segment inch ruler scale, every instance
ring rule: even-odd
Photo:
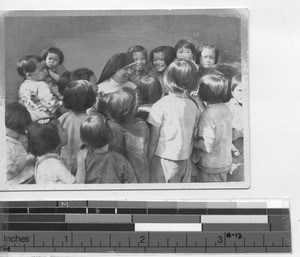
[[[214,201],[206,202],[168,201],[60,201],[0,202],[0,251],[5,252],[91,252],[168,253],[236,253],[291,252],[291,234],[289,202],[281,200],[257,201],[244,201]]]

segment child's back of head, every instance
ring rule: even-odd
[[[67,87],[65,89],[63,97],[63,101],[65,108],[69,109],[75,113],[85,113],[87,109],[93,106],[96,101],[96,96],[92,86],[89,81],[85,80],[76,80],[68,83]]]
[[[139,101],[140,104],[152,104],[159,100],[161,98],[162,94],[162,88],[160,83],[159,80],[153,77],[149,76],[142,76],[140,80],[138,81],[137,86]]]
[[[198,93],[200,100],[202,100],[208,103],[224,103],[229,101],[231,97],[231,94],[229,84],[227,79],[222,75],[213,74],[209,74],[202,77],[199,82],[199,89]]]
[[[41,156],[48,153],[55,152],[55,151],[60,144],[61,140],[56,120],[53,118],[43,118],[33,122],[28,128],[28,146],[29,152],[30,152],[35,156]]]
[[[81,80],[86,80],[90,82],[92,86],[98,85],[97,84],[97,79],[95,74],[91,69],[85,68],[80,68],[75,70],[70,73],[70,81]]]
[[[29,56],[25,56],[20,59],[17,64],[17,71],[19,75],[26,79],[30,73],[35,72],[37,68],[37,64],[41,62],[42,60],[39,56],[31,55],[27,55]]]
[[[5,107],[5,124],[6,128],[10,129],[16,132],[20,135],[25,135],[26,133],[27,128],[31,123],[32,121],[31,116],[26,107],[21,104],[17,102],[13,102],[11,103],[7,103]]]
[[[196,88],[196,84],[197,74],[190,61],[187,61],[183,59],[178,59],[176,60],[170,64],[165,73],[163,79],[164,84],[168,87],[171,92],[176,93],[181,93],[190,92]]]
[[[112,132],[104,116],[100,114],[96,114],[98,115],[94,115],[86,117],[82,122],[80,128],[80,136],[83,143],[90,147],[95,148],[101,148],[106,145],[111,141],[112,137]]]
[[[134,90],[130,88],[124,87],[119,89],[113,93],[110,93],[105,95],[99,99],[98,107],[98,111],[102,114],[111,118],[117,122],[121,124],[129,123],[129,122],[133,121],[137,112],[138,105],[137,96]]]

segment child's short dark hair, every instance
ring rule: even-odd
[[[217,63],[219,64],[215,64],[212,68],[222,73],[228,80],[230,82],[233,77],[237,74],[241,72],[241,65],[238,63]]]
[[[173,61],[166,70],[163,77],[163,81],[166,86],[172,91],[170,92],[178,93],[182,93],[186,91],[190,92],[196,88],[197,77],[197,73],[195,71],[191,62],[183,59],[178,59],[174,61]]]
[[[236,75],[232,78],[231,83],[231,91],[234,91],[235,88],[242,83],[242,78],[241,73],[240,73]]]
[[[135,116],[137,112],[138,107],[137,94],[132,88],[122,87],[116,91],[105,95],[99,99],[98,107],[98,111],[103,114],[121,124],[129,123]]]
[[[152,104],[159,100],[162,96],[162,88],[160,83],[158,79],[155,78],[147,75],[148,76],[142,76],[138,82],[137,83],[137,87],[139,99],[140,104]]]
[[[95,76],[95,74],[91,69],[85,68],[80,68],[75,70],[70,73],[70,81],[81,80],[85,80],[90,81],[90,78],[93,76]]]
[[[26,74],[35,71],[37,67],[37,63],[41,62],[42,60],[39,56],[31,55],[27,55],[29,56],[25,56],[20,59],[17,64],[17,71],[19,75],[26,79]]]
[[[154,53],[158,53],[160,52],[164,53],[164,60],[166,65],[168,66],[176,57],[176,53],[174,48],[170,46],[161,46],[154,49],[150,52],[149,59],[152,64],[153,64],[153,59]]]
[[[69,82],[64,91],[63,98],[64,107],[76,113],[80,113],[84,112],[89,108],[93,106],[96,101],[96,96],[92,86],[89,81],[83,80],[78,80]]]
[[[24,107],[21,103],[15,102],[10,102],[12,103],[7,103],[5,107],[5,126],[10,129],[13,130],[22,135],[25,135],[27,127],[31,124],[32,120],[30,114],[25,106]]]
[[[218,62],[219,56],[219,50],[215,45],[209,44],[203,43],[205,44],[200,45],[197,49],[196,56],[195,60],[197,64],[200,64],[200,60],[201,56],[203,50],[209,48],[207,49],[212,49],[215,53],[215,60],[214,64],[216,64]]]
[[[138,52],[142,52],[144,55],[146,59],[147,62],[148,60],[148,55],[147,51],[143,46],[137,45],[132,47],[131,46],[128,50],[128,52],[130,52],[132,54]]]
[[[82,122],[80,128],[80,135],[82,142],[87,144],[88,145],[96,148],[100,148],[106,145],[111,141],[112,137],[112,132],[107,121],[103,115],[99,114],[95,115],[94,115],[86,117]]]
[[[41,56],[42,60],[46,60],[47,56],[49,53],[56,54],[59,56],[59,64],[62,64],[64,60],[64,56],[63,52],[59,49],[55,47],[50,47],[48,48],[43,50]]]
[[[229,101],[231,97],[231,94],[229,85],[228,81],[223,75],[209,74],[204,76],[200,79],[199,85],[199,89],[198,93],[201,100],[208,102],[222,102],[224,103]]]
[[[184,47],[191,50],[193,55],[195,55],[196,51],[196,48],[194,43],[185,39],[181,39],[183,40],[179,40],[176,44],[175,47],[175,51],[177,54],[177,50],[183,47]]]
[[[28,150],[35,156],[41,156],[47,153],[53,152],[59,146],[60,142],[60,138],[57,126],[54,122],[51,122],[54,118],[47,117],[49,118],[44,118],[34,121],[28,128]]]

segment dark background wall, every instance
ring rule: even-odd
[[[98,78],[106,62],[114,53],[127,51],[130,46],[137,45],[143,45],[149,52],[154,48],[161,45],[169,45],[174,46],[179,39],[188,39],[193,41],[197,46],[203,42],[215,44],[220,50],[222,61],[239,61],[246,50],[240,47],[244,38],[240,36],[245,33],[239,12],[232,10],[203,10],[196,12],[187,11],[174,13],[168,12],[131,12],[108,13],[100,12],[92,16],[75,16],[71,14],[39,15],[35,14],[26,16],[14,15],[5,18],[5,86],[6,100],[17,100],[17,90],[23,79],[16,73],[16,62],[23,56],[31,54],[39,55],[43,49],[52,46],[60,48],[65,56],[64,66],[70,71],[83,66],[92,69]]]

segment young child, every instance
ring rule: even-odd
[[[70,81],[81,80],[86,80],[90,82],[95,94],[97,94],[97,78],[93,71],[87,68],[80,68],[75,70],[70,73]],[[92,115],[97,114],[97,106],[95,102],[94,106],[91,107],[86,110],[86,112],[88,115]]]
[[[62,95],[65,87],[67,86],[68,82],[68,78],[69,74],[65,67],[62,64],[64,60],[64,56],[63,52],[59,49],[54,47],[51,47],[44,50],[43,51],[41,55],[42,56],[42,60],[45,62],[45,66],[48,71],[48,77],[46,77],[45,81],[49,84],[51,88],[53,93],[59,98],[62,100]]]
[[[83,80],[70,81],[64,92],[64,96],[63,101],[64,105],[69,111],[58,118],[63,129],[67,132],[68,136],[68,143],[61,150],[60,156],[68,169],[74,171],[72,168],[76,161],[77,152],[82,144],[80,137],[80,133],[79,128],[82,121],[87,117],[86,110],[93,106],[96,101],[95,93],[89,81]]]
[[[213,65],[217,63],[219,58],[219,51],[217,47],[216,49],[216,46],[208,44],[203,44],[197,49],[196,58],[196,62],[199,66],[199,71],[202,77],[203,76],[205,75],[212,69]]]
[[[176,57],[179,59],[184,59],[191,62],[192,63],[197,72],[199,69],[198,65],[195,63],[193,59],[194,59],[196,52],[196,48],[193,42],[183,39],[177,42],[175,46]]]
[[[232,78],[231,83],[231,91],[232,97],[230,101],[228,102],[228,106],[231,111],[233,115],[232,132],[232,140],[233,148],[232,146],[233,160],[233,164],[234,168],[229,172],[227,177],[228,181],[244,181],[244,174],[243,169],[244,171],[243,162],[244,164],[243,145],[243,106],[242,85],[242,81],[241,74],[238,74]]]
[[[33,155],[27,154],[26,150],[20,141],[21,135],[26,135],[26,131],[28,126],[32,122],[30,114],[25,107],[21,104],[17,102],[14,102],[6,104],[5,109],[5,115],[6,137],[6,170],[7,180],[9,185],[15,185],[19,184],[24,183],[33,176],[34,164],[35,159]]]
[[[207,105],[205,110],[201,113],[194,142],[195,154],[193,159],[197,166],[199,171],[199,182],[225,182],[226,180],[227,174],[231,167],[232,160],[231,153],[232,131],[232,115],[228,107],[225,103],[230,99],[230,92],[227,79],[221,75],[208,74],[202,77],[200,81],[199,92],[199,98],[207,103]]]
[[[122,87],[128,87],[136,90],[136,85],[129,80],[129,79],[133,72],[133,67],[136,65],[132,57],[131,53],[127,52],[128,53],[119,53],[112,56],[107,62],[103,70],[97,85],[97,95],[103,95],[109,93],[115,92],[117,90]]]
[[[149,76],[145,75],[147,76],[142,76],[140,80],[137,84],[138,98],[139,106],[137,116],[142,119],[146,121],[152,105],[160,99],[162,95],[162,88],[160,83],[159,80],[153,77]]]
[[[137,183],[134,171],[127,159],[120,154],[109,150],[109,144],[112,138],[112,132],[106,120],[102,115],[98,114],[99,115],[90,116],[85,118],[80,126],[80,134],[83,145],[88,151],[85,162],[86,178],[84,183]]]
[[[176,53],[174,48],[170,46],[161,46],[154,49],[150,52],[149,58],[150,62],[153,66],[153,68],[149,73],[149,75],[154,77],[158,79],[160,81],[162,88],[162,95],[163,95],[167,94],[168,88],[163,82],[163,77],[164,73],[169,65],[171,64],[176,57]]]
[[[194,77],[196,74],[190,62],[182,59],[173,61],[167,69],[164,76],[164,81],[169,89],[169,94],[156,102],[152,107],[147,121],[151,124],[150,139],[148,150],[148,160],[150,164],[150,182],[168,183],[177,182],[190,182],[191,170],[190,156],[192,148],[192,138],[198,115],[198,109],[196,104],[189,97],[190,92],[195,88]]]
[[[34,121],[40,118],[51,116],[60,115],[64,112],[64,108],[62,106],[62,102],[56,97],[52,93],[48,84],[43,81],[47,75],[47,71],[44,67],[41,58],[37,56],[29,55],[21,58],[17,64],[17,68],[18,74],[26,80],[20,85],[18,93],[19,95],[19,101],[26,107],[30,114],[33,121]]]
[[[62,144],[63,130],[57,120],[50,117],[48,118],[43,118],[36,121],[31,124],[28,129],[28,146],[31,153],[37,158],[36,161],[34,175],[37,184],[63,184],[84,183],[85,177],[85,173],[84,162],[87,152],[85,149],[78,152],[77,159],[77,168],[78,166],[76,177],[67,169],[58,154],[58,149]]]
[[[149,73],[148,60],[148,54],[146,50],[143,46],[137,45],[128,49],[128,52],[131,53],[133,59],[136,65],[135,64],[135,68],[132,74],[129,79],[131,81],[135,84],[139,83],[141,76],[144,76],[148,74]]]
[[[91,69],[85,68],[80,68],[75,70],[71,72],[70,73],[70,77],[69,75],[70,81],[81,80],[85,80],[89,81],[96,93],[97,82],[97,78],[95,74]]]
[[[138,184],[139,183],[149,183],[149,167],[147,157],[147,147],[149,139],[149,129],[145,121],[137,118],[136,117],[138,106],[137,96],[134,90],[127,88],[121,88],[115,92],[104,96],[105,97],[99,99],[98,111],[105,116],[107,116],[109,125],[112,130],[113,137],[109,144],[109,149],[122,154],[127,159],[134,169]]]

